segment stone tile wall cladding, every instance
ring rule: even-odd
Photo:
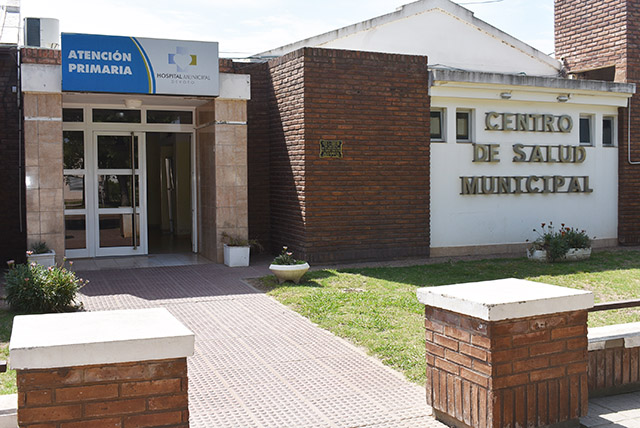
[[[640,0],[602,0],[594,1],[572,0],[555,0],[555,22],[556,58],[563,59],[569,72],[576,72],[615,66],[615,81],[640,84]],[[640,165],[632,165],[628,162],[627,127],[628,109],[620,109],[618,122],[619,170],[619,214],[618,237],[621,244],[637,245],[640,241]],[[631,99],[631,159],[636,162],[640,161],[640,94],[636,93]]]
[[[222,232],[247,239],[249,233],[247,218],[248,207],[247,192],[247,157],[246,100],[217,99],[197,108],[196,112],[198,128],[197,135],[198,188],[200,204],[200,219],[199,223],[200,251],[204,256],[219,263],[223,263],[223,244],[221,240]]]
[[[304,48],[263,64],[253,64],[240,70],[252,75],[252,100],[249,104],[249,176],[250,236],[264,236],[267,224],[270,229],[271,249],[277,253],[282,245],[289,245],[297,257],[313,262],[324,262],[429,255],[429,111],[427,57],[312,48]],[[342,140],[344,157],[340,159],[319,158],[320,141],[324,140]],[[267,182],[271,185],[267,199],[266,194]],[[258,181],[263,187],[251,189]],[[268,166],[265,148],[268,142]],[[270,225],[263,219],[270,216]]]
[[[29,244],[39,241],[45,241],[56,253],[57,263],[61,262],[64,255],[64,241],[63,186],[62,97],[60,93],[23,93],[24,119],[25,174],[31,180],[26,190],[27,218],[27,240]],[[21,49],[21,62],[25,63],[61,65],[60,51],[51,49],[26,49]]]
[[[96,428],[109,427],[164,427],[185,428],[189,427],[187,365],[186,358],[179,359],[87,366],[40,370],[17,370],[17,377],[19,408],[18,413],[18,423],[21,428],[63,428],[90,427]]]
[[[26,247],[26,210],[24,182],[24,157],[20,155],[24,152],[24,147],[19,135],[19,125],[21,121],[18,102],[19,92],[17,48],[0,47],[0,86],[2,93],[0,100],[0,151],[0,184],[0,199],[2,206],[0,217],[2,240],[0,240],[0,264],[4,265],[4,261],[12,259],[19,263],[26,261],[25,255]]]
[[[427,377],[427,402],[436,411],[453,415],[469,427],[486,427],[545,426],[576,419],[587,414],[588,397],[587,366],[587,311],[582,310],[529,318],[490,322],[431,307],[426,307]]]

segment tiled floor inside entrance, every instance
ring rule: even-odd
[[[199,264],[210,264],[211,261],[197,254],[189,253],[176,253],[174,254],[155,254],[140,256],[102,257],[96,258],[74,259],[70,260],[75,271],[86,271],[139,268],[156,267],[183,266]]]

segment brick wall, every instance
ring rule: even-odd
[[[427,401],[440,417],[444,412],[469,426],[483,427],[545,426],[586,416],[588,403],[587,378],[587,314],[585,310],[528,318],[490,322],[427,306],[426,315]]]
[[[429,254],[429,111],[427,61],[425,57],[311,48],[304,48],[263,64],[235,65],[237,71],[252,75],[252,99],[249,104],[249,178],[250,236],[260,239],[269,230],[270,249],[275,252],[287,244],[298,257],[313,262],[324,262],[360,259],[382,259]],[[320,159],[320,139],[343,141],[344,159]]]
[[[425,57],[335,50],[307,49],[304,53],[305,63],[304,78],[305,102],[304,121],[305,143],[305,171],[306,239],[303,250],[308,260],[335,261],[358,259],[385,259],[397,257],[427,255],[429,250],[429,113],[427,61]],[[322,159],[319,155],[321,139],[343,141],[343,159]]]
[[[270,122],[268,103],[269,98],[272,93],[270,89],[270,83],[267,64],[263,63],[248,64],[244,63],[234,63],[232,72],[251,75],[251,98],[247,104],[247,114],[248,120],[247,127],[248,199],[249,209],[248,213],[249,235],[250,239],[257,239],[266,249],[270,249],[270,164],[269,160],[270,156],[269,136]]]
[[[53,65],[61,65],[61,51],[56,49],[34,48],[21,48],[21,62],[24,63],[44,64]]]
[[[300,257],[304,257],[304,248],[306,240],[305,218],[306,214],[305,162],[304,109],[304,56],[302,51],[298,51],[269,62],[269,134],[270,210],[271,222],[270,226],[272,251],[277,252],[282,245],[288,245]]]
[[[626,392],[640,390],[640,348],[636,347],[632,348],[624,348],[624,339],[619,339],[619,346],[611,347],[606,349],[589,351],[588,356],[589,361],[588,372],[588,383],[590,396],[598,396],[618,394]]]
[[[187,428],[189,424],[186,357],[177,359],[38,370],[17,370],[18,402],[18,423],[21,428],[68,428],[91,427],[95,428],[162,427]]]
[[[568,73],[606,67],[615,67],[615,81],[640,84],[640,0],[600,0],[594,1],[572,0],[555,0],[555,11],[556,58],[564,59]],[[619,171],[618,236],[620,244],[640,244],[640,182],[640,165],[633,165],[629,162],[627,138],[628,109],[620,109],[618,123]],[[640,163],[640,94],[635,94],[631,100],[631,161]]]
[[[2,93],[0,100],[0,170],[0,202],[3,208],[0,212],[0,219],[2,238],[0,242],[0,266],[5,267],[5,261],[13,259],[17,262],[26,262],[26,210],[24,180],[24,157],[20,155],[25,151],[19,136],[19,127],[21,119],[18,104],[18,91],[19,86],[18,77],[17,53],[15,48],[0,48],[0,89]]]
[[[555,0],[555,32],[556,58],[564,61],[569,71],[573,72],[614,66],[618,69],[617,80],[624,79],[624,71],[627,59],[625,45],[627,16],[626,5],[627,0],[599,0],[595,1],[573,0]]]

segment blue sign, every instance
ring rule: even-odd
[[[218,44],[213,42],[198,42],[97,35],[62,33],[62,91],[125,93],[215,96],[219,95]]]

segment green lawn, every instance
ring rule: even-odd
[[[4,310],[0,310],[0,360],[8,361],[9,357],[9,343],[13,321],[13,319],[16,314],[12,312]],[[7,394],[12,394],[17,392],[16,381],[16,375],[14,370],[9,370],[5,373],[0,373],[0,395]]]
[[[264,277],[258,285],[276,299],[289,306],[322,327],[363,347],[386,364],[404,372],[411,381],[424,385],[425,373],[423,314],[424,308],[416,299],[416,288],[513,277],[593,291],[597,303],[640,297],[640,251],[607,251],[594,253],[589,261],[551,264],[531,262],[526,259],[500,259],[455,262],[398,268],[372,268],[312,271],[305,276],[306,282],[299,285],[288,283],[278,286],[274,276]],[[593,313],[589,318],[589,325],[593,326],[640,321],[640,308]]]

